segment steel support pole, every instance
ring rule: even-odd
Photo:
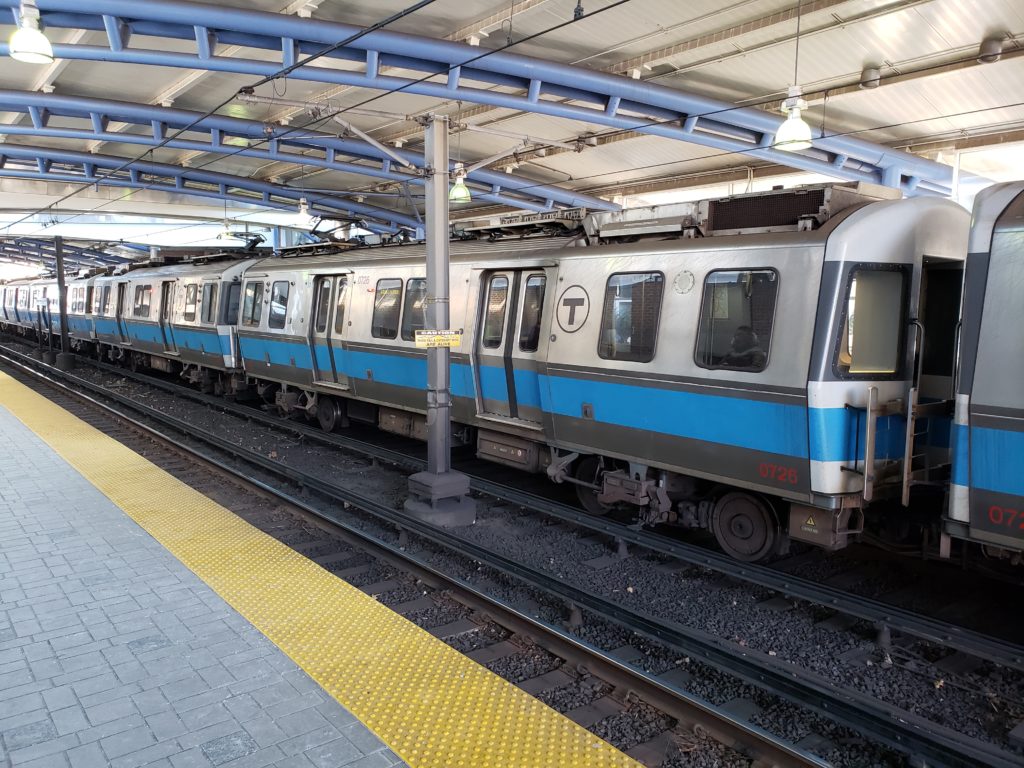
[[[435,116],[426,128],[425,163],[429,173],[426,196],[426,269],[427,295],[425,311],[425,322],[428,329],[448,329],[450,325],[450,288],[448,220],[448,118]],[[427,471],[434,474],[442,474],[450,471],[450,349],[446,347],[434,347],[427,350],[428,369],[427,396],[428,420],[428,448]]]
[[[58,289],[60,331],[61,335],[61,351],[56,357],[57,367],[63,370],[69,370],[74,367],[74,357],[71,351],[68,330],[67,305],[67,294],[64,269],[63,237],[57,236],[54,240]]]
[[[469,480],[464,474],[452,472],[450,463],[451,433],[450,353],[449,347],[432,347],[427,350],[427,404],[428,454],[426,471],[414,474],[409,481],[410,497],[404,506],[407,513],[423,520],[444,526],[468,525],[475,522],[475,502],[468,496]],[[425,166],[427,174],[425,182],[426,270],[427,293],[424,322],[430,330],[449,330],[450,320],[449,232],[448,207],[448,120],[446,116],[430,115],[426,122],[425,151]]]

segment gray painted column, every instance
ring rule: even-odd
[[[428,457],[426,471],[412,475],[409,480],[410,497],[405,504],[405,511],[412,516],[442,526],[470,525],[475,521],[475,501],[469,497],[469,478],[463,474],[451,471],[450,461],[451,435],[450,350],[446,347],[428,348],[427,397]],[[449,171],[448,144],[448,120],[446,116],[430,115],[427,124],[425,147],[425,166],[427,174],[425,183],[426,265],[427,295],[425,313],[425,322],[429,330],[448,330],[450,322],[450,304],[448,192]]]

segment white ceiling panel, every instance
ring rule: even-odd
[[[1019,0],[837,0],[803,16],[798,79],[807,91],[830,88],[825,129],[879,142],[920,142],[932,137],[978,136],[1024,125],[1024,3]],[[552,31],[552,27],[571,20],[576,0],[538,0],[506,20],[509,0],[440,0],[391,25],[390,30],[438,38],[479,34],[482,44],[465,55],[483,55],[512,38],[512,53],[614,72],[639,63],[640,82],[718,99],[729,105],[764,104],[773,111],[793,77],[796,25],[794,0],[635,0],[603,12],[614,0],[583,0],[584,18]],[[293,77],[257,88],[258,95],[305,102],[328,101],[335,109],[376,110],[396,116],[345,113],[346,120],[382,140],[403,139],[407,150],[422,151],[422,128],[406,117],[437,111],[472,124],[510,132],[520,138],[466,132],[452,137],[452,154],[468,163],[511,149],[522,139],[569,141],[587,133],[605,137],[618,131],[603,125],[477,105],[455,92],[443,98],[311,82]],[[5,60],[0,68],[0,90],[54,89],[57,94],[154,104],[170,94],[174,107],[202,113],[219,107],[219,113],[269,123],[287,119],[298,135],[310,118],[303,109],[280,104],[245,104],[230,97],[258,78],[228,73],[74,60],[41,68]],[[539,183],[560,183],[578,189],[676,177],[755,162],[749,157],[656,137],[605,139],[581,152],[555,152],[522,165],[515,173]],[[312,171],[293,164],[162,148],[153,155],[159,162],[182,162],[243,176],[287,178],[291,184],[315,184],[325,189],[372,191],[382,181],[349,173]],[[365,2],[322,0],[314,4],[313,19],[371,25],[408,6],[408,0]],[[866,64],[880,66],[884,76],[900,73],[907,81],[870,90],[849,90]],[[998,64],[980,65],[972,60],[980,40],[993,34],[1005,38],[1005,56]],[[134,35],[130,47],[194,54],[195,42]],[[216,56],[280,63],[281,51],[217,45]],[[302,5],[288,0],[218,0],[218,5],[278,13]],[[91,142],[8,135],[4,141],[85,152]],[[106,45],[104,32],[48,29],[53,42]],[[143,155],[144,146],[109,140],[97,151],[127,159]],[[364,62],[323,58],[316,65],[362,73]],[[522,95],[515,87],[496,87],[463,75],[462,87],[494,89]],[[26,115],[0,112],[0,135],[6,123],[30,124]],[[816,130],[822,122],[821,100],[814,101],[807,117]],[[52,127],[88,127],[88,121],[52,118]],[[384,76],[420,78],[423,73],[384,67]],[[317,130],[342,134],[342,126],[329,120],[314,124]],[[965,66],[940,74],[938,67],[965,60]],[[113,126],[119,130],[146,133],[147,128]],[[0,28],[5,38],[14,30],[9,24]]]

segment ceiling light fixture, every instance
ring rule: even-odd
[[[232,237],[232,233],[228,216],[227,203],[227,199],[226,196],[223,200],[223,207],[224,211],[223,220],[223,227],[221,232],[217,236],[218,240],[228,239]]]
[[[1003,40],[1002,36],[986,38],[980,45],[977,60],[980,63],[993,63],[1000,60],[1003,50]]]
[[[463,164],[460,162],[455,164],[455,167],[452,173],[454,181],[450,189],[449,196],[449,201],[453,203],[466,203],[472,201],[472,195],[465,181],[467,173]]]
[[[295,220],[295,227],[302,229],[311,229],[315,224],[316,217],[310,213],[307,197],[300,197],[298,205],[298,209]]]
[[[812,147],[812,135],[810,127],[801,116],[802,111],[807,110],[807,103],[802,97],[802,90],[799,84],[798,72],[801,11],[801,4],[798,0],[797,9],[797,25],[795,43],[795,52],[793,85],[789,87],[786,99],[782,102],[781,111],[788,116],[776,133],[773,145],[776,149],[787,151],[798,151]]]
[[[34,0],[22,0],[19,11],[19,21],[18,28],[11,37],[9,43],[9,54],[15,60],[32,64],[51,64],[54,60],[52,46],[46,37],[40,29],[40,14]]]

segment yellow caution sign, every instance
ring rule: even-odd
[[[462,340],[462,329],[458,330],[415,330],[415,343],[417,348],[438,348],[445,347],[452,348],[461,346]]]
[[[807,520],[805,521],[805,525],[813,527],[816,527],[816,523],[813,517],[814,516],[808,516]]]

